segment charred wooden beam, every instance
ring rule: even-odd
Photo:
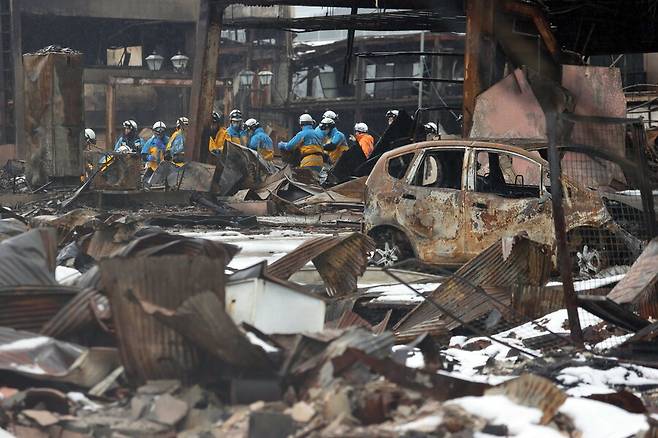
[[[189,136],[185,144],[185,161],[201,161],[207,150],[207,139],[203,132],[208,132],[215,95],[215,83],[217,72],[223,12],[229,3],[225,1],[209,0],[201,0],[196,32],[196,43],[197,53],[194,59],[192,85],[190,104],[190,123]]]

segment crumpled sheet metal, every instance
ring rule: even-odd
[[[218,194],[221,196],[227,196],[235,194],[239,190],[258,186],[270,175],[275,174],[277,171],[273,164],[262,159],[259,154],[249,149],[233,143],[227,142],[218,161],[215,179],[218,183]]]
[[[38,228],[0,242],[0,286],[9,286],[58,285],[54,276],[57,251],[57,238],[55,230],[51,228]]]
[[[137,300],[141,299],[167,309],[177,309],[189,298],[200,292],[210,291],[217,294],[219,301],[224,302],[225,264],[221,258],[214,259],[202,256],[167,256],[158,257],[117,257],[101,260],[100,267],[103,289],[108,294],[121,359],[130,380],[137,382],[156,379],[177,379],[185,381],[199,377],[204,369],[210,371],[201,351],[178,332],[164,325],[154,317],[145,313]]]
[[[95,171],[98,165],[104,167],[94,178],[91,187],[96,190],[139,190],[141,181],[141,171],[143,167],[141,156],[138,154],[129,154],[117,153],[112,155],[110,165],[106,165],[103,157],[107,156],[107,152],[101,153],[93,151],[84,151],[84,159],[86,163],[92,164]],[[104,164],[97,164],[102,162]]]
[[[456,273],[445,280],[429,297],[440,306],[465,322],[470,322],[484,315],[488,312],[499,307],[494,301],[480,291],[476,290],[474,286],[479,286],[489,293],[496,293],[498,299],[507,296],[507,300],[502,301],[509,306],[514,290],[525,286],[541,286],[546,283],[552,266],[550,248],[519,235],[505,239],[514,239],[507,259],[503,255],[510,247],[509,243],[503,245],[501,239],[460,268]],[[450,331],[462,324],[449,317],[428,301],[424,301],[403,318],[394,328],[397,335],[404,338],[413,337],[438,326]]]
[[[18,331],[0,326],[0,369],[16,372],[35,379],[71,383],[85,387],[92,387],[118,366],[118,355],[116,349],[108,348],[96,348],[88,349],[78,345],[60,341],[34,333],[23,331]]]
[[[192,296],[187,299],[175,310],[164,308],[136,297],[144,312],[155,317],[159,321],[181,334],[208,353],[228,364],[242,369],[273,370],[273,365],[261,348],[252,344],[244,333],[240,331],[231,318],[225,311],[223,303],[219,301],[217,294],[213,292],[205,291]]]
[[[357,280],[365,271],[369,258],[369,253],[374,250],[375,245],[372,239],[362,233],[353,233],[346,236],[332,237],[320,237],[307,241],[290,253],[278,260],[268,267],[268,274],[275,277],[286,280],[310,261],[312,261],[325,282],[328,296],[339,296],[353,292],[357,286]]]
[[[608,298],[619,304],[628,304],[638,309],[641,317],[646,318],[654,318],[658,317],[658,292],[657,288],[658,278],[658,238],[654,238],[647,246],[626,275],[612,290],[608,295]]]

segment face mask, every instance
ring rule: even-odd
[[[240,129],[240,124],[241,126],[240,122],[233,122],[232,121],[231,126],[236,129]]]

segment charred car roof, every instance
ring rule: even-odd
[[[515,153],[523,156],[540,163],[545,166],[548,166],[547,161],[537,155],[537,154],[517,146],[513,146],[501,143],[488,142],[484,141],[464,140],[437,140],[435,141],[428,141],[415,143],[397,148],[382,155],[382,159],[387,160],[394,157],[408,153],[431,148],[469,147],[472,148],[485,148]]]

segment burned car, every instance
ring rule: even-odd
[[[524,232],[533,240],[555,247],[555,240],[547,163],[538,152],[531,152],[515,146],[476,141],[445,140],[412,144],[384,154],[375,167],[366,183],[365,230],[378,244],[372,260],[376,265],[389,266],[406,258],[416,258],[424,262],[446,266],[458,266],[468,261],[502,237]],[[569,241],[576,271],[593,274],[607,266],[632,264],[634,255],[640,252],[640,241],[617,226],[598,192],[580,186],[564,176],[562,180]]]

